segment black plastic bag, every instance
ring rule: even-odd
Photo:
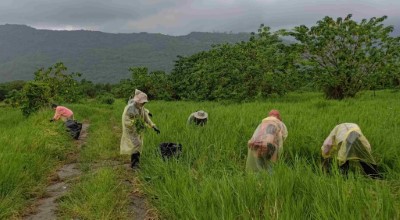
[[[73,138],[77,140],[79,139],[79,136],[82,128],[82,124],[74,120],[67,120],[65,123],[65,125],[71,136]]]
[[[161,155],[164,160],[170,158],[174,157],[178,158],[182,152],[182,146],[181,144],[173,143],[162,143],[158,146],[160,147],[160,151]]]

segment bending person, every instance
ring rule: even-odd
[[[327,165],[330,165],[331,158],[336,158],[341,171],[345,174],[347,174],[350,166],[361,166],[361,167],[365,174],[373,178],[382,178],[378,172],[376,163],[371,154],[371,148],[370,144],[366,138],[362,133],[360,128],[357,124],[353,123],[343,123],[336,126],[325,140],[321,149],[322,156],[324,159],[324,169],[328,169]]]
[[[72,110],[68,109],[68,108],[63,106],[59,106],[55,104],[52,104],[51,106],[54,111],[55,109],[55,113],[53,117],[50,121],[51,122],[56,121],[60,119],[65,122],[68,120],[74,120],[74,116]]]
[[[192,114],[188,117],[187,124],[193,124],[197,125],[202,126],[206,125],[208,120],[208,113],[202,110],[199,110],[199,111],[191,113]]]
[[[246,165],[246,171],[257,171],[266,170],[270,172],[272,171],[272,166],[278,159],[283,150],[283,141],[287,138],[288,134],[287,129],[284,123],[282,122],[279,111],[275,110],[271,110],[268,117],[262,120],[261,124],[257,128],[253,134],[252,138],[248,142],[248,153]]]

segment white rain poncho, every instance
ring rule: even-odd
[[[248,142],[248,153],[246,165],[246,171],[259,171],[264,169],[271,170],[271,163],[276,162],[279,156],[283,150],[283,142],[286,138],[288,134],[287,129],[284,123],[275,117],[268,117],[263,119],[261,123],[257,128],[253,134],[252,138]]]
[[[325,140],[321,149],[322,156],[325,158],[336,157],[340,166],[344,164],[347,160],[360,160],[368,163],[375,164],[376,163],[371,154],[371,148],[370,144],[366,138],[362,133],[358,125],[354,123],[343,123],[336,126]]]
[[[138,107],[137,103],[142,103],[147,102],[147,95],[139,90],[135,90],[135,96],[133,99],[129,100],[127,105],[124,109],[122,116],[122,125],[123,131],[121,139],[120,148],[120,153],[130,155],[137,152],[141,153],[143,142],[143,134],[146,124],[151,127],[154,127],[155,125],[151,120],[148,114],[144,107]]]

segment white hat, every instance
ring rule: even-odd
[[[208,115],[205,111],[199,110],[201,111],[198,111],[194,113],[194,117],[198,119],[204,119],[208,117]]]

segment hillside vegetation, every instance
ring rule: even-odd
[[[121,34],[114,34],[95,31],[62,31],[40,30],[23,25],[0,25],[0,82],[16,80],[29,80],[33,78],[32,74],[36,69],[49,66],[57,62],[63,61],[69,67],[72,72],[84,73],[86,79],[96,82],[116,82],[128,76],[128,68],[134,66],[146,66],[151,70],[170,71],[173,67],[173,62],[178,55],[191,55],[198,52],[210,49],[213,44],[228,43],[234,43],[248,40],[249,33],[230,34],[226,33],[212,33],[194,32],[184,36],[171,36],[160,34],[143,33]]]

